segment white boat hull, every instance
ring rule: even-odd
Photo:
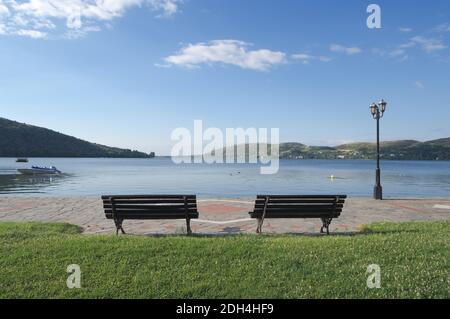
[[[19,172],[24,175],[57,175],[61,173],[59,171],[42,169],[18,169]]]

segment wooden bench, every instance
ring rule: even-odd
[[[120,231],[125,234],[122,224],[124,220],[136,220],[179,219],[186,219],[187,233],[191,234],[190,220],[195,219],[199,217],[197,206],[196,195],[134,195],[130,196],[126,195],[106,195],[101,197],[103,201],[103,205],[107,219],[113,219],[116,226],[116,235]]]
[[[250,212],[250,217],[258,219],[257,233],[261,233],[263,224],[265,218],[321,218],[323,225],[320,230],[322,234],[325,228],[328,235],[329,233],[329,226],[333,218],[339,217],[342,211],[345,200],[348,196],[344,195],[258,195],[255,204],[254,211]]]

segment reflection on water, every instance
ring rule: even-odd
[[[45,189],[49,187],[56,187],[63,182],[64,178],[69,177],[65,175],[29,175],[13,174],[11,175],[0,175],[0,194],[17,193],[41,193],[45,192]]]
[[[270,193],[275,194],[307,194],[340,193],[352,196],[371,196],[373,190],[375,161],[344,160],[281,160],[278,175],[260,175],[260,165],[250,164],[189,164],[175,165],[170,158],[140,159],[56,159],[48,158],[30,159],[29,163],[16,163],[14,158],[0,158],[0,194],[45,194],[45,196],[99,196],[103,194],[156,194],[191,193],[206,197],[252,197],[258,194]],[[386,197],[450,197],[450,162],[412,161],[382,161],[382,185]],[[38,176],[23,176],[17,174],[17,169],[29,167],[33,165],[44,166],[53,165],[62,171],[64,175]]]

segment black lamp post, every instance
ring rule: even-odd
[[[374,199],[379,200],[383,199],[381,182],[380,165],[380,140],[379,127],[380,129],[379,121],[383,116],[386,109],[387,103],[382,99],[378,104],[374,103],[370,106],[370,110],[373,117],[377,122],[377,159],[376,176],[376,180],[374,188]]]

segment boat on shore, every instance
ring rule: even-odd
[[[53,175],[62,174],[62,172],[60,171],[55,167],[54,166],[46,167],[32,166],[31,169],[18,169],[19,172],[24,175]]]
[[[18,163],[27,163],[28,161],[28,159],[26,158],[17,158],[16,161]]]

